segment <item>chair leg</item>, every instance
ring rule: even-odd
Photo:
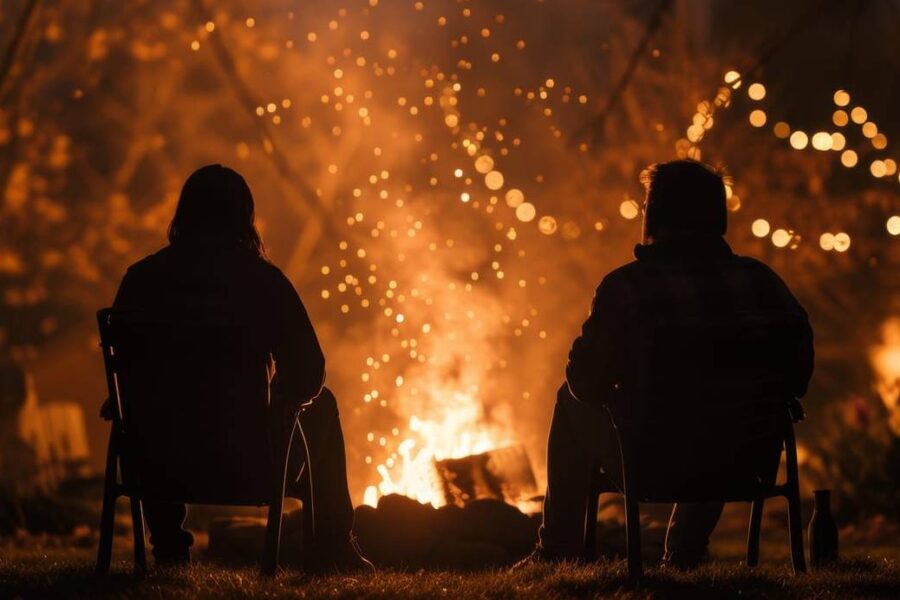
[[[275,575],[278,567],[283,505],[283,496],[280,497],[269,506],[267,524],[264,553],[262,563],[262,571],[264,575],[271,576]]]
[[[795,574],[804,573],[806,568],[803,539],[803,528],[801,520],[798,465],[796,445],[792,424],[789,424],[785,441],[785,450],[787,485],[786,495],[788,504],[790,540],[793,570]]]
[[[806,573],[806,565],[804,552],[803,533],[802,528],[799,493],[793,492],[788,499],[789,513],[790,540],[793,570],[795,574]]]
[[[130,500],[134,542],[134,557],[135,571],[138,573],[143,573],[147,571],[144,523],[142,504],[140,499],[132,497]]]
[[[625,498],[626,528],[626,546],[628,570],[630,579],[637,581],[642,578],[643,574],[642,559],[639,502],[626,491]]]
[[[758,498],[752,502],[747,544],[747,556],[746,563],[748,567],[754,567],[758,565],[759,559],[761,528],[761,523],[763,514],[764,498]]]
[[[105,479],[100,522],[100,535],[97,562],[95,571],[98,576],[107,576],[110,569],[114,527],[115,505],[117,497],[117,482],[116,478],[117,458],[117,450],[113,434],[111,434],[108,447]]]
[[[597,560],[597,546],[596,542],[597,530],[597,514],[599,506],[599,493],[596,486],[592,485],[587,500],[587,508],[585,516],[584,533],[584,556],[586,561],[593,562]]]

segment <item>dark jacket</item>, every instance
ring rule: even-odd
[[[306,310],[293,286],[279,269],[250,250],[238,245],[227,247],[200,247],[180,244],[168,246],[131,266],[122,281],[114,303],[115,308],[145,312],[176,319],[216,315],[238,324],[247,331],[253,344],[264,354],[272,372],[276,366],[274,386],[288,413],[320,393],[324,380],[324,357]]]
[[[747,314],[781,316],[798,323],[785,368],[789,392],[797,399],[804,395],[813,370],[813,340],[807,314],[777,274],[764,264],[754,259],[735,255],[722,237],[712,237],[689,241],[638,245],[635,249],[636,260],[613,271],[605,277],[596,291],[590,315],[583,325],[582,334],[573,342],[567,366],[567,381],[572,394],[580,400],[593,403],[614,404],[619,389],[634,376],[636,357],[628,358],[625,349],[644,323],[671,318],[698,322],[735,319]]]

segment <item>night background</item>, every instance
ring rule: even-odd
[[[721,577],[737,579],[717,589],[715,571],[662,584],[661,595],[695,585],[709,594],[890,596],[897,591],[900,520],[900,176],[895,140],[900,134],[900,1],[580,0],[114,1],[5,0],[0,7],[0,363],[5,371],[0,424],[0,589],[11,597],[102,593],[106,588],[65,589],[91,571],[109,424],[97,416],[107,393],[94,313],[111,303],[126,267],[162,246],[184,179],[201,164],[222,163],[242,173],[253,190],[259,226],[271,258],[297,287],[318,333],[345,432],[351,492],[376,539],[472,498],[453,495],[442,461],[500,452],[525,473],[494,497],[530,514],[541,509],[547,428],[568,352],[603,275],[631,259],[641,233],[641,170],[651,162],[697,158],[727,171],[728,241],[736,252],[763,260],[776,270],[807,309],[815,332],[816,371],[804,403],[808,419],[797,427],[802,495],[810,510],[813,489],[831,489],[848,568],[799,584],[786,574],[782,501],[771,501],[772,565],[752,578],[735,565]],[[569,597],[618,592],[613,558],[603,567],[559,575],[542,591],[519,589],[508,574],[493,592],[486,575],[437,574],[422,584],[403,579],[409,597],[430,597],[444,588],[481,597]],[[425,542],[410,533],[381,553],[389,567],[427,568]],[[748,511],[729,507],[715,554],[740,559]],[[304,592],[339,597],[394,597],[390,570],[373,588],[334,581]],[[184,597],[211,595],[202,574],[157,583]],[[212,532],[237,512],[200,508],[188,518],[192,529]],[[277,590],[245,588],[224,572],[226,596],[305,593],[282,579]],[[601,504],[601,537],[622,538],[619,502]],[[517,558],[513,542],[478,555],[496,567]],[[516,511],[500,513],[529,540],[537,521]],[[127,570],[130,528],[123,514],[118,570]],[[647,517],[648,540],[665,525],[663,509]],[[112,591],[141,595],[141,586],[118,578]],[[260,510],[239,511],[249,537]],[[46,554],[68,566],[46,573]],[[438,567],[459,567],[448,550]]]

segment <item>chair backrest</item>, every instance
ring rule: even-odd
[[[268,364],[266,355],[255,348],[241,328],[226,319],[215,318],[174,321],[163,317],[104,309],[97,314],[114,413],[114,425],[120,435],[122,480],[126,490],[152,500],[208,504],[263,505],[271,501],[276,456],[268,407]]]
[[[626,412],[617,416],[625,461],[628,488],[647,501],[749,500],[774,485],[788,422],[789,376],[795,360],[801,322],[787,315],[747,313],[710,318],[653,321],[635,333],[629,359],[637,366],[635,378],[627,386]]]

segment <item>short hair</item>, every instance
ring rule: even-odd
[[[726,190],[726,178],[721,170],[698,161],[685,159],[652,164],[641,172],[640,179],[646,190],[645,219],[645,232],[652,237],[658,236],[662,233],[681,234],[724,235],[727,229]]]

